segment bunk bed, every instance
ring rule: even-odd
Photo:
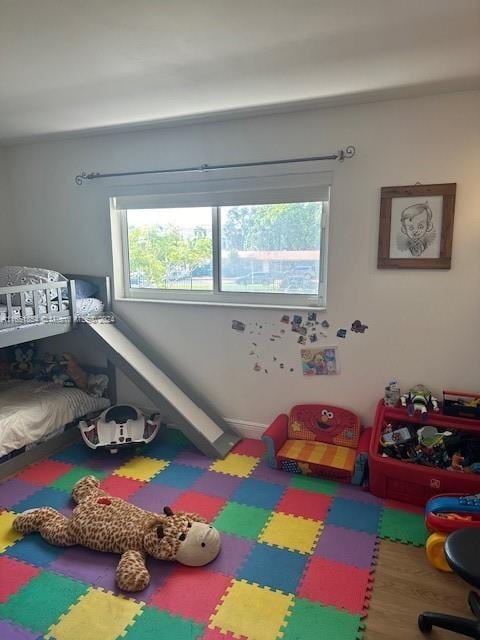
[[[108,362],[105,368],[82,366],[93,382],[103,378],[103,384],[86,392],[76,388],[62,386],[52,381],[30,376],[26,379],[18,379],[7,374],[0,382],[0,478],[4,478],[76,438],[76,426],[80,420],[91,417],[115,402],[115,368]],[[109,277],[100,277],[77,275],[64,275],[52,272],[41,282],[35,282],[36,278],[22,278],[28,280],[24,285],[17,282],[22,279],[20,270],[28,268],[4,267],[17,272],[8,273],[9,279],[18,281],[7,286],[0,286],[0,350],[5,354],[23,343],[28,343],[72,331],[83,322],[90,321],[94,315],[103,321],[112,321]],[[87,298],[84,294],[78,295],[85,287],[90,288],[95,297]],[[4,284],[6,276],[0,266],[0,283]]]

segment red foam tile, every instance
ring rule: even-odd
[[[223,632],[218,629],[212,629],[206,628],[204,634],[198,640],[248,640],[247,636],[236,636],[230,632]]]
[[[324,521],[326,517],[332,501],[332,497],[327,495],[318,494],[294,488],[288,488],[276,508],[276,511],[303,517],[315,520]]]
[[[166,610],[173,614],[189,618],[198,623],[206,623],[215,610],[225,592],[232,581],[232,578],[209,570],[205,568],[189,567],[179,565],[156,592],[151,599],[150,604],[157,606],[162,610]]]
[[[100,484],[101,489],[115,497],[127,499],[145,484],[144,482],[138,480],[112,475],[103,479]]]
[[[417,514],[424,515],[425,511],[424,507],[419,507],[419,506],[397,501],[389,499],[387,499],[383,502],[385,507]]]
[[[186,491],[173,503],[172,508],[174,512],[179,511],[192,512],[197,513],[203,517],[209,522],[211,522],[225,505],[227,500],[193,491]]]
[[[266,447],[263,441],[254,439],[244,439],[236,444],[232,451],[234,453],[238,454],[247,455],[260,458],[264,455]]]
[[[75,467],[70,464],[58,461],[48,459],[30,466],[15,476],[22,480],[38,486],[45,486],[53,482],[63,475]]]
[[[0,603],[6,602],[10,596],[17,592],[22,587],[32,578],[38,574],[41,569],[18,561],[3,554],[0,558]]]
[[[345,609],[354,614],[363,614],[365,600],[369,587],[369,579],[370,573],[369,569],[361,569],[319,557],[312,557],[298,592],[300,597],[319,602],[325,605],[331,605],[341,609]]]

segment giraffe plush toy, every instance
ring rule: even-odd
[[[131,592],[140,591],[146,588],[151,580],[145,563],[148,555],[161,560],[176,561],[189,566],[201,566],[213,561],[220,551],[220,536],[217,530],[209,525],[198,514],[179,512],[174,514],[169,507],[165,507],[163,514],[148,512],[119,498],[110,496],[99,488],[99,482],[94,476],[86,476],[77,482],[71,495],[77,504],[70,519],[49,506],[28,510],[18,515],[14,520],[13,527],[24,534],[36,531],[49,543],[61,546],[81,545],[95,550],[122,554],[116,572],[116,580],[120,589]]]

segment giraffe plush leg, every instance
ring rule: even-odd
[[[123,553],[116,570],[116,579],[118,587],[123,591],[132,592],[141,591],[147,587],[150,581],[150,576],[145,564],[145,555],[138,551],[130,550]]]
[[[30,533],[36,531],[49,543],[60,546],[70,546],[76,544],[69,527],[70,520],[51,507],[44,507],[36,509],[32,509],[18,515],[15,519],[13,525],[14,529],[24,534]]]
[[[93,497],[97,495],[103,495],[104,493],[99,487],[99,480],[93,476],[85,476],[78,481],[75,485],[72,492],[72,497],[75,502],[78,503],[90,497]]]

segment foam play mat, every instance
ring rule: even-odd
[[[361,637],[373,582],[379,537],[422,546],[427,537],[421,510],[377,498],[357,488],[330,481],[275,471],[262,462],[263,443],[244,439],[224,461],[213,461],[200,454],[177,431],[169,431],[146,447],[115,455],[92,452],[79,443],[27,468],[0,485],[0,639],[5,640],[33,640],[39,638],[62,640],[167,640],[225,640],[235,638],[254,640],[316,640],[320,639],[355,640]],[[149,559],[151,583],[143,592],[126,596],[115,587],[115,570],[119,556],[87,550],[77,546],[62,548],[45,543],[37,533],[23,537],[10,528],[16,512],[49,504],[69,516],[74,506],[70,496],[73,485],[81,476],[95,474],[106,491],[150,511],[161,512],[166,504],[174,510],[196,511],[212,522],[222,534],[222,551],[215,561],[200,569]]]

